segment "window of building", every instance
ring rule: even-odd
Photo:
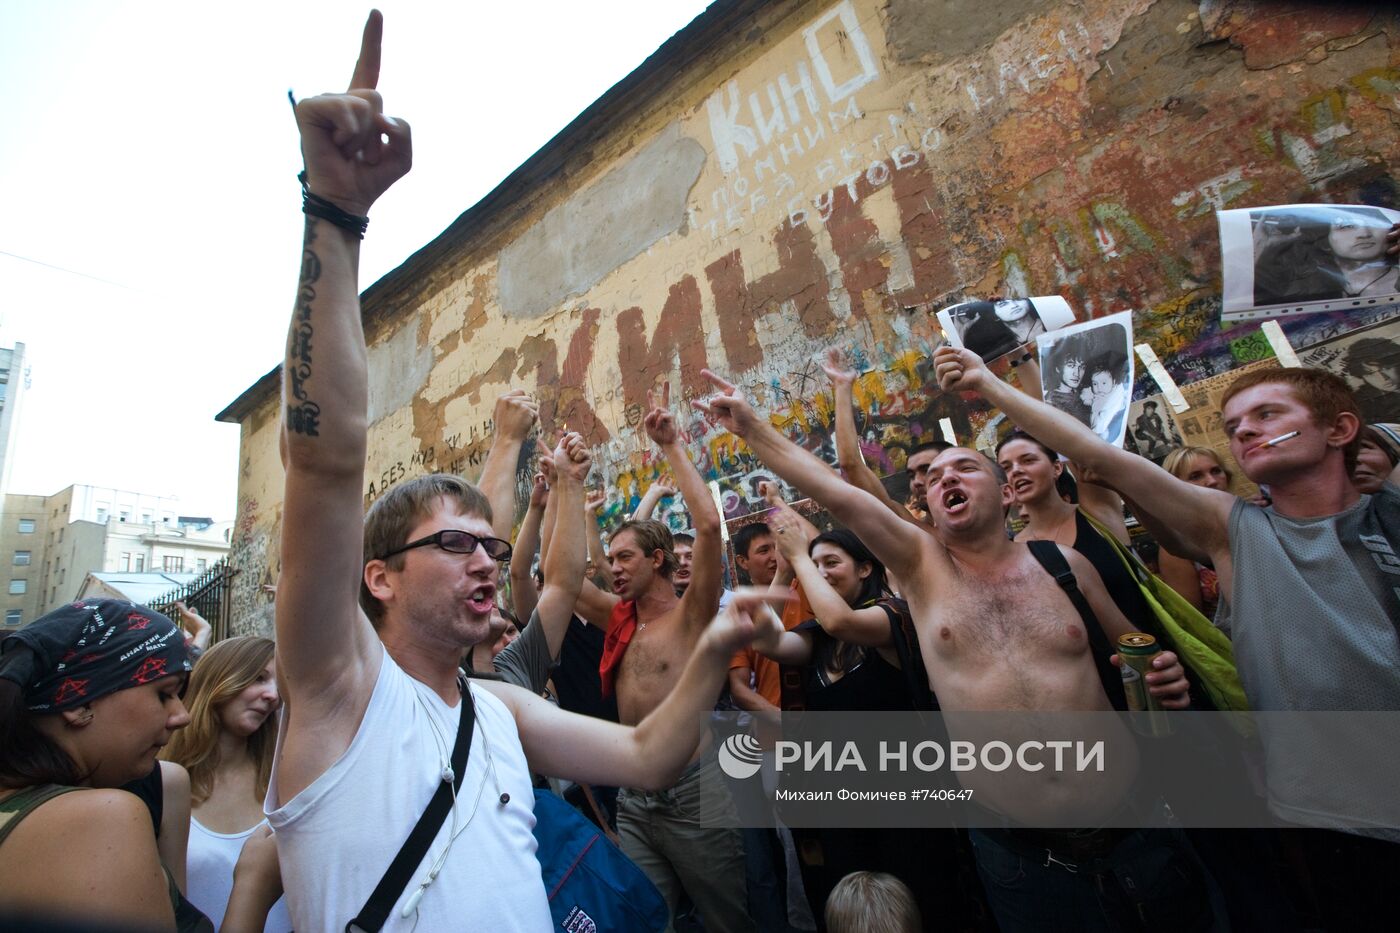
[[[183,572],[183,557],[166,555],[163,559],[163,570],[166,572]]]
[[[134,572],[143,572],[145,569],[145,559],[144,555],[136,555],[134,559]]]
[[[153,521],[153,516],[151,512],[141,512],[141,522],[144,524],[151,524]]]
[[[34,533],[35,529],[35,520],[21,518],[18,522],[18,533],[25,534]]]
[[[64,533],[64,528],[60,527],[58,531],[58,536],[57,540],[61,543],[63,539]]]
[[[101,524],[105,524],[108,516],[108,509],[99,506],[96,510],[96,521]]]
[[[128,552],[124,552],[120,554],[119,570],[123,572],[129,572],[131,569],[131,554]]]
[[[17,609],[6,610],[5,625],[11,627],[16,627],[20,625],[22,621],[22,611]]]
[[[196,572],[201,573],[205,572],[207,568],[207,559],[196,559]]]
[[[27,581],[23,579],[11,579],[9,586],[9,593],[17,595],[26,593],[27,589]]]
[[[13,560],[13,564],[17,566],[28,566],[31,562],[31,551],[24,550],[14,552]]]
[[[129,520],[130,514],[129,510],[123,510],[119,511],[119,522],[126,522]]]

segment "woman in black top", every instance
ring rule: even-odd
[[[909,620],[907,604],[891,593],[884,566],[853,533],[843,529],[822,533],[807,543],[802,521],[784,504],[768,518],[779,548],[792,566],[815,617],[785,633],[776,622],[754,640],[755,648],[787,666],[801,667],[803,706],[812,711],[911,711],[937,708]],[[826,897],[841,877],[858,870],[883,871],[895,875],[912,889],[924,915],[948,917],[952,929],[975,915],[975,887],[969,887],[970,873],[960,880],[960,843],[956,831],[933,829],[823,829],[793,829],[798,847],[805,891],[820,926]],[[920,852],[919,860],[909,859],[908,852]],[[791,699],[785,692],[785,708]]]

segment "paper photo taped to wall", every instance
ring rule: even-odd
[[[1392,320],[1377,325],[1352,332],[1298,351],[1299,360],[1302,366],[1327,369],[1343,377],[1354,393],[1363,419],[1369,423],[1400,422],[1400,320]]]
[[[1134,372],[1132,352],[1132,312],[1122,312],[1106,317],[1071,326],[1043,337],[1038,341],[1043,395],[1046,402],[1078,419],[1113,446],[1122,446],[1127,428],[1130,394]]]
[[[988,363],[1026,345],[1041,335],[1073,323],[1075,316],[1067,301],[1059,296],[1043,296],[1030,298],[964,301],[939,311],[937,316],[944,332],[952,346],[971,350]]]
[[[1222,320],[1231,321],[1385,304],[1400,295],[1400,267],[1395,256],[1388,254],[1386,236],[1392,225],[1400,221],[1400,212],[1375,207],[1321,204],[1299,204],[1223,211],[1217,212],[1222,254],[1223,286]]]
[[[1159,394],[1132,402],[1129,412],[1124,446],[1131,452],[1135,453],[1160,465],[1170,452],[1186,445],[1172,408],[1163,395]]]

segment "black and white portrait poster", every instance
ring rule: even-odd
[[[1363,419],[1371,423],[1400,422],[1400,319],[1394,319],[1323,342],[1299,351],[1298,356],[1302,366],[1328,369],[1344,378],[1354,393]]]
[[[970,349],[985,361],[990,362],[1028,344],[1039,336],[1073,323],[1075,316],[1067,301],[1059,296],[1043,296],[1030,298],[964,301],[939,311],[937,315],[945,335],[954,347]]]
[[[1047,403],[1074,416],[1110,444],[1122,447],[1127,427],[1131,388],[1134,372],[1132,352],[1132,312],[1126,311],[1068,327],[1042,337],[1038,341],[1043,397]]]
[[[1163,395],[1157,394],[1132,403],[1129,411],[1125,443],[1127,449],[1160,465],[1170,452],[1185,445],[1181,430],[1177,422],[1172,408]]]
[[[1400,221],[1400,212],[1375,207],[1321,204],[1298,204],[1217,212],[1222,254],[1223,286],[1222,320],[1231,321],[1385,304],[1400,295],[1400,270],[1395,257],[1386,253],[1386,236],[1392,225]]]

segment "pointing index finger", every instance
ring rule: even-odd
[[[727,393],[735,391],[736,386],[723,378],[711,370],[707,368],[701,370],[701,375],[707,379],[718,388]]]
[[[380,69],[383,17],[379,10],[372,9],[364,27],[361,49],[350,84],[350,90],[376,88]]]

